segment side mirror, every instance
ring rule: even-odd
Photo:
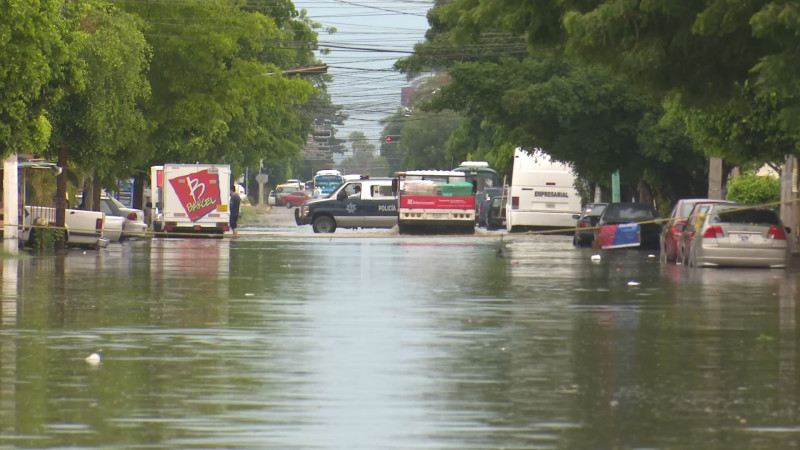
[[[396,178],[392,180],[392,191],[394,195],[396,195],[399,187],[398,185],[399,183],[397,178]]]
[[[148,201],[147,203],[146,201],[145,207],[148,208],[152,208],[152,202]]]
[[[787,234],[791,234],[791,228],[789,227],[785,227],[785,233]]]

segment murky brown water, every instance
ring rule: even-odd
[[[790,270],[690,270],[659,264],[658,259],[636,250],[604,254],[601,263],[590,262],[591,250],[574,250],[570,238],[549,236],[399,237],[389,232],[346,232],[332,237],[247,235],[247,228],[237,240],[159,239],[113,245],[99,252],[71,251],[66,255],[3,261],[0,342],[0,447],[386,449],[613,448],[793,448],[798,441],[797,275]],[[94,367],[83,359],[100,348],[103,360]]]

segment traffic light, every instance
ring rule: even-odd
[[[386,142],[390,143],[395,142],[400,140],[400,135],[387,135],[386,138]]]

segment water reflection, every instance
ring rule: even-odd
[[[573,249],[569,237],[524,235],[501,238],[375,236],[361,239],[355,235],[343,239],[246,237],[215,240],[170,239],[124,243],[96,252],[70,251],[63,256],[31,257],[3,266],[3,321],[0,330],[0,445],[29,447],[286,448],[460,448],[786,448],[797,444],[796,274],[787,271],[695,270],[660,263],[648,253],[631,250],[603,253],[600,263],[591,262],[591,249]],[[103,363],[89,367],[82,358],[102,348]],[[14,305],[14,320],[6,321],[6,301]]]
[[[17,311],[19,268],[19,260],[15,257],[7,257],[2,260],[2,305],[0,309],[0,318],[2,321],[2,326],[12,326],[16,323]]]

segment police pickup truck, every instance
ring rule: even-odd
[[[337,227],[346,228],[391,228],[397,225],[397,200],[392,190],[392,178],[373,178],[363,177],[357,180],[347,181],[328,197],[307,201],[300,207],[295,210],[295,222],[299,225],[311,224],[315,233],[333,233]]]

